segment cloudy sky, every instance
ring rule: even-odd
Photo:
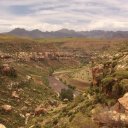
[[[35,29],[39,29],[43,31],[55,31],[64,28],[73,29],[78,31],[91,30],[121,30],[128,31],[128,0],[0,0],[0,32],[5,32],[17,27],[24,28],[30,30]]]

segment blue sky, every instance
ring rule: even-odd
[[[77,31],[96,30],[115,30],[113,31],[121,30],[128,31],[128,0],[0,0],[0,32],[6,32],[18,27],[23,28],[30,30],[35,29],[39,29],[43,31],[55,31],[63,28],[72,29]]]

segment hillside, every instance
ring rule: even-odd
[[[7,37],[1,37],[0,44],[0,98],[0,123],[4,124],[5,126],[9,128],[23,126],[23,128],[25,124],[26,114],[29,113],[34,114],[34,110],[43,103],[43,105],[47,104],[51,104],[49,102],[53,100],[57,102],[59,102],[55,92],[53,91],[49,85],[48,77],[54,70],[58,68],[78,66],[78,61],[66,59],[65,55],[63,58],[63,52],[59,53],[62,50],[60,49],[57,53],[57,49],[52,44],[48,49],[46,48],[50,45],[48,44],[43,45],[42,43],[39,44],[32,40],[23,38],[23,39],[18,38],[14,37],[9,37],[5,36]]]
[[[50,115],[50,117],[47,117],[46,122],[45,121],[41,121],[43,125],[41,126],[44,126],[43,122],[45,122],[45,127],[52,127],[56,128],[57,127],[62,128],[60,127],[73,128],[100,128],[105,127],[109,128],[118,127],[116,128],[122,127],[127,128],[128,126],[127,104],[128,104],[127,100],[128,84],[128,47],[127,43],[120,46],[118,50],[117,49],[112,52],[110,50],[105,52],[100,52],[103,54],[98,54],[94,56],[93,56],[91,65],[90,69],[92,70],[92,74],[93,78],[91,85],[90,83],[90,88],[87,89],[78,96],[75,98],[73,102],[69,103],[60,110],[55,112]],[[81,74],[79,73],[80,69],[79,71],[75,71],[76,69],[72,70],[74,71],[62,73],[64,75],[61,75],[59,70],[59,77],[61,76],[62,81],[68,78],[69,79],[74,78],[76,77],[75,72],[78,72],[78,77],[80,78]],[[73,72],[73,74],[70,73]]]
[[[123,95],[128,92],[127,84],[128,78],[128,41],[125,39],[106,39],[84,38],[45,38],[33,39],[24,37],[24,38],[6,35],[0,35],[0,106],[0,123],[9,128],[47,128],[96,128],[102,128],[103,126],[112,127],[119,127],[116,125],[120,125],[126,127],[128,126],[127,115],[124,106],[123,110],[118,107],[118,103],[123,104],[122,101]],[[124,115],[125,119],[116,120],[113,114],[116,113],[116,117]],[[111,116],[108,116],[110,112]],[[126,100],[125,104],[127,104]]]

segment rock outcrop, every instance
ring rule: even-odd
[[[108,110],[99,112],[99,114],[93,116],[93,120],[99,124],[102,125],[114,127],[118,127],[123,126],[128,127],[128,94],[127,92],[124,96],[118,99],[118,103],[115,104],[117,105],[115,105]]]
[[[2,124],[0,124],[0,128],[7,128]]]
[[[13,109],[11,105],[5,104],[7,105],[2,105],[1,108],[1,110],[8,113],[12,111],[12,109]]]
[[[46,114],[47,112],[47,111],[44,107],[40,106],[36,107],[38,108],[35,108],[34,112],[35,116],[38,116],[42,114]]]

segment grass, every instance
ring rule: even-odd
[[[63,83],[67,85],[71,85],[75,87],[79,90],[81,90],[81,91],[86,89],[86,87],[87,89],[89,85],[91,80],[92,80],[91,74],[91,70],[90,72],[88,65],[80,67],[77,68],[65,69],[60,69],[54,72],[54,75],[58,77]]]
[[[56,70],[63,82],[66,82],[67,86],[69,84],[78,88],[84,91],[85,84],[88,83],[91,78],[91,74],[90,70],[87,74],[88,68],[84,66],[76,68],[76,66],[80,66],[74,60],[50,61],[45,62],[11,62],[11,65],[17,69],[18,75],[17,79],[12,79],[8,77],[0,76],[0,104],[11,104],[14,108],[13,112],[9,114],[3,113],[0,110],[0,122],[6,125],[8,128],[24,126],[24,119],[20,115],[21,113],[25,113],[33,111],[35,107],[48,101],[48,99],[57,99],[53,91],[48,85],[48,74]],[[113,53],[118,50],[124,50],[125,46],[125,40],[119,39],[114,39],[110,40],[106,39],[69,38],[51,38],[35,39],[15,37],[15,36],[0,35],[0,50],[14,55],[17,52],[42,52],[50,50],[55,51],[69,51],[73,53],[91,53],[89,57],[93,56],[96,51],[100,56],[104,51],[108,52]],[[30,120],[29,124],[34,124],[35,121],[40,120],[46,119],[51,126],[59,120],[60,126],[64,127],[68,126],[72,128],[79,127],[85,127],[85,126],[89,127],[88,123],[93,125],[92,126],[96,128],[97,126],[90,121],[87,116],[90,114],[90,111],[94,106],[93,102],[89,102],[87,98],[82,95],[77,99],[70,104],[64,106],[64,105],[58,107],[52,112],[48,115],[39,117],[35,117]],[[20,100],[18,100],[11,97],[12,91],[18,91],[20,88],[21,92],[19,90]],[[114,74],[116,77],[127,78],[127,71],[123,72]],[[11,82],[19,82],[22,81],[19,86],[14,86],[10,89],[7,85]],[[26,79],[26,75],[32,76],[32,80],[29,82],[22,82]],[[103,99],[102,95],[99,92],[96,97],[98,98],[95,101]],[[22,110],[23,106],[27,106],[27,110]],[[123,49],[119,48],[123,46]]]

